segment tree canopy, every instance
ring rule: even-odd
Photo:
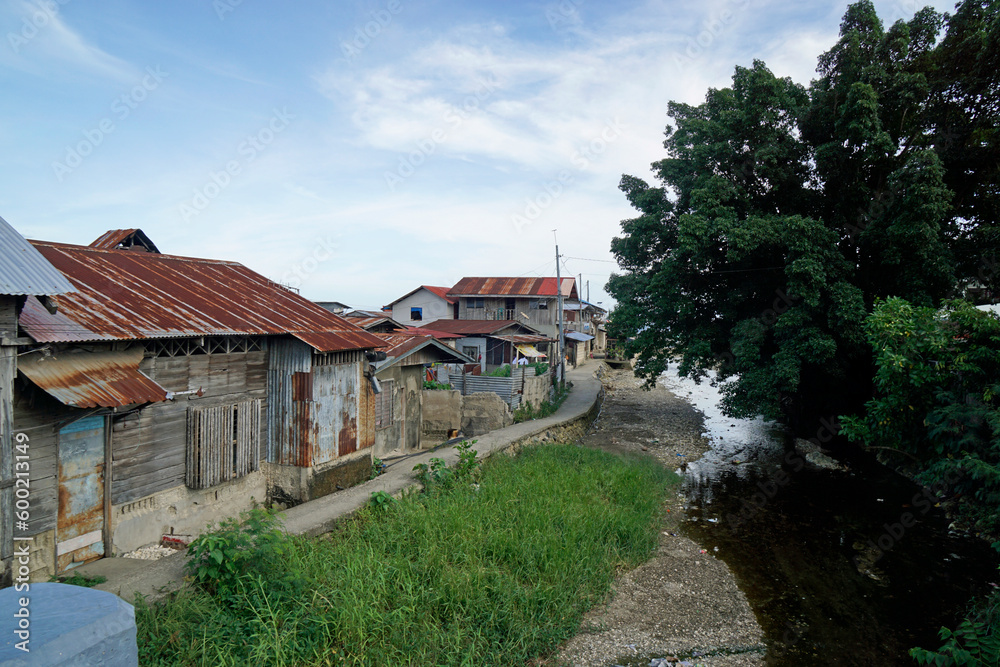
[[[1000,136],[1000,56],[1000,1],[962,2],[952,16],[925,9],[886,30],[869,0],[850,5],[842,22],[839,41],[818,59],[818,77],[808,88],[772,74],[763,62],[736,68],[730,88],[709,90],[702,105],[669,103],[664,159],[652,165],[659,184],[624,175],[619,186],[640,215],[622,222],[622,234],[611,242],[622,272],[612,276],[606,289],[619,301],[611,319],[610,336],[630,339],[628,351],[639,354],[637,372],[653,382],[671,360],[679,357],[681,373],[698,377],[713,368],[723,380],[724,407],[731,415],[780,417],[800,430],[815,429],[815,419],[854,412],[871,396],[874,368],[864,329],[865,317],[879,298],[902,297],[920,306],[934,307],[976,281],[1000,293],[1000,240]]]

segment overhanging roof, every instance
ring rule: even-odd
[[[74,291],[73,285],[32,245],[4,220],[0,217],[0,294],[11,295],[54,295]]]
[[[64,404],[78,408],[115,407],[164,401],[168,397],[165,389],[139,371],[139,364],[144,356],[142,346],[136,346],[126,351],[78,352],[46,356],[42,353],[32,353],[18,358],[18,369],[33,383]]]
[[[59,312],[50,315],[36,300],[29,298],[21,315],[21,326],[37,342],[73,342],[227,335],[293,335],[322,352],[369,349],[383,345],[379,339],[312,302],[237,263],[124,250],[113,250],[35,241],[32,245],[76,287],[75,292],[58,297]]]
[[[459,352],[429,335],[417,336],[398,334],[377,334],[389,346],[386,352],[387,358],[381,362],[376,362],[376,369],[379,371],[392,366],[402,361],[419,351],[430,348],[442,357],[441,361],[445,361],[449,363],[475,363],[475,360]]]
[[[578,332],[574,332],[566,332],[564,335],[566,339],[581,342],[589,341],[594,339],[594,336],[589,335]]]
[[[472,336],[495,335],[505,331],[508,333],[541,334],[537,329],[516,320],[455,320],[441,319],[426,324],[421,328],[466,336]]]

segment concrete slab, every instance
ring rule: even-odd
[[[285,529],[290,533],[314,536],[328,532],[342,519],[366,505],[372,492],[383,491],[396,496],[417,483],[412,467],[420,463],[428,463],[432,457],[442,458],[450,465],[458,461],[458,454],[452,445],[431,451],[421,451],[388,461],[386,472],[374,480],[295,506],[283,512]],[[113,593],[132,603],[137,592],[151,599],[157,599],[183,586],[183,566],[186,561],[186,553],[179,553],[157,561],[147,561],[119,558],[106,558],[75,569],[85,576],[105,576],[109,580],[95,588]],[[594,374],[597,366],[567,370],[566,379],[573,384],[573,389],[557,412],[546,418],[516,424],[472,438],[476,441],[473,447],[482,458],[507,449],[553,428],[580,420],[593,410],[601,394],[602,386]]]

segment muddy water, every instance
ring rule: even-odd
[[[768,665],[913,665],[906,652],[912,646],[939,647],[937,632],[942,625],[954,627],[969,599],[998,581],[996,555],[984,541],[948,531],[948,521],[919,487],[843,443],[837,470],[815,467],[794,451],[786,434],[763,422],[724,419],[713,405],[718,396],[707,386],[696,387],[668,376],[664,384],[705,411],[712,452],[687,467],[686,489],[690,506],[683,532],[728,564],[766,633]]]

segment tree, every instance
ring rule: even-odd
[[[652,165],[659,182],[653,187],[637,177],[623,176],[620,186],[640,216],[622,222],[622,235],[611,242],[623,273],[611,277],[607,290],[619,301],[611,320],[611,335],[632,339],[627,351],[639,354],[637,373],[652,382],[675,356],[680,358],[680,373],[698,377],[715,368],[723,383],[724,407],[731,415],[761,414],[783,419],[804,433],[815,430],[817,417],[856,412],[870,396],[874,369],[862,332],[865,315],[877,300],[899,295],[919,305],[936,306],[979,272],[970,247],[989,247],[996,223],[996,165],[966,182],[961,177],[998,148],[996,80],[1000,67],[972,69],[971,80],[955,85],[969,59],[995,60],[998,2],[963,2],[953,17],[925,9],[885,30],[871,2],[863,0],[848,7],[837,44],[818,59],[819,78],[808,89],[771,74],[762,62],[735,71],[731,88],[709,90],[703,105],[669,104],[674,126],[666,130],[667,158]],[[961,142],[941,128],[957,124],[951,118],[963,118]],[[967,160],[961,152],[978,141]],[[936,44],[943,25],[949,32]]]

